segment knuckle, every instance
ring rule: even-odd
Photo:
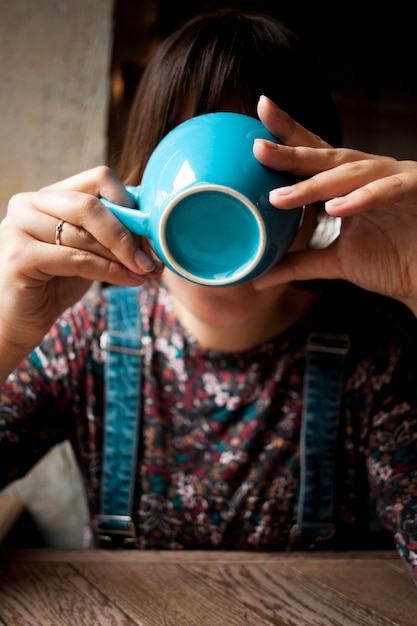
[[[403,188],[404,184],[403,177],[402,179],[401,175],[394,175],[390,178],[390,182],[391,182],[394,189],[396,190],[400,190]]]
[[[131,243],[132,245],[132,240],[133,236],[129,230],[120,225],[119,229],[118,230],[118,240],[121,245],[130,247]]]
[[[375,204],[377,201],[374,190],[368,186],[364,186],[361,191],[363,198],[363,202],[365,206],[372,208]]]
[[[92,234],[87,230],[82,227],[78,226],[76,227],[77,231],[77,236],[81,243],[81,245],[90,246],[97,242],[96,241],[96,240]]]
[[[404,168],[405,171],[409,171],[415,175],[417,172],[417,164],[415,161],[409,160],[404,160],[399,162],[398,163],[399,166]]]
[[[363,162],[359,161],[351,161],[349,162],[344,164],[345,174],[350,178],[355,178],[361,175],[363,171]]]
[[[29,194],[30,196],[29,192],[23,192],[12,195],[8,203],[8,212],[14,212],[20,208],[23,204],[28,202]]]
[[[99,165],[94,168],[94,172],[97,179],[101,185],[105,185],[105,184],[114,180],[115,179],[115,175],[113,171],[109,166],[105,165]]]
[[[71,258],[72,262],[77,270],[77,274],[83,275],[85,273],[85,269],[91,265],[93,261],[93,255],[87,250],[77,249],[72,252]]]
[[[320,196],[322,186],[320,178],[318,177],[313,176],[304,183],[301,183],[306,187],[304,188],[308,189],[311,196],[315,198]]]
[[[79,200],[78,211],[78,217],[80,221],[81,225],[85,225],[91,217],[99,213],[100,205],[99,200],[95,196],[87,194],[82,194]]]

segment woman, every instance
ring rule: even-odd
[[[130,202],[121,181],[105,167],[86,172],[39,191],[13,197],[1,229],[0,365],[4,381],[1,398],[0,476],[4,484],[27,471],[50,446],[66,437],[71,438],[85,477],[92,516],[97,512],[100,488],[103,415],[103,353],[99,342],[107,323],[107,292],[86,292],[92,281],[138,286],[144,349],[143,413],[132,518],[139,548],[229,548],[277,550],[304,544],[298,518],[305,460],[303,434],[307,351],[312,333],[345,337],[338,438],[335,473],[324,474],[333,498],[327,539],[334,548],[371,546],[369,494],[376,500],[379,516],[411,567],[415,562],[417,433],[415,316],[417,288],[413,282],[415,226],[413,212],[417,198],[417,165],[330,147],[340,140],[332,101],[302,45],[279,23],[267,17],[225,10],[191,20],[163,43],[146,70],[133,107],[120,172],[122,182],[139,185],[145,164],[156,143],[177,123],[202,112],[229,110],[256,115],[286,146],[257,141],[254,154],[267,166],[291,170],[307,178],[290,189],[272,191],[270,200],[281,209],[306,204],[306,215],[292,250],[277,267],[255,281],[218,289],[192,284],[162,268],[100,203],[99,196],[122,205]],[[325,200],[327,215],[343,218],[340,236],[326,249],[309,249]]]

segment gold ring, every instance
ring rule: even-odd
[[[61,245],[61,234],[64,222],[64,220],[60,219],[57,224],[56,226],[55,233],[55,241],[56,245]]]

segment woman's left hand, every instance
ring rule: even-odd
[[[340,236],[326,248],[319,250],[307,250],[288,253],[276,267],[253,282],[258,289],[290,281],[317,279],[344,279],[366,289],[392,297],[406,304],[417,316],[417,161],[398,161],[389,157],[373,155],[349,149],[335,149],[298,124],[266,98],[262,97],[257,108],[262,123],[285,145],[260,140],[255,141],[254,152],[260,163],[278,170],[287,170],[307,178],[292,186],[273,190],[270,195],[270,201],[277,208],[288,209],[325,200],[325,210],[331,216],[342,218]]]

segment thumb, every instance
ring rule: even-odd
[[[343,278],[338,261],[335,244],[331,244],[329,247],[319,250],[311,250],[292,252],[288,253],[274,268],[253,280],[253,285],[255,289],[261,290],[276,285],[295,281],[299,281],[321,279],[336,279]]]

